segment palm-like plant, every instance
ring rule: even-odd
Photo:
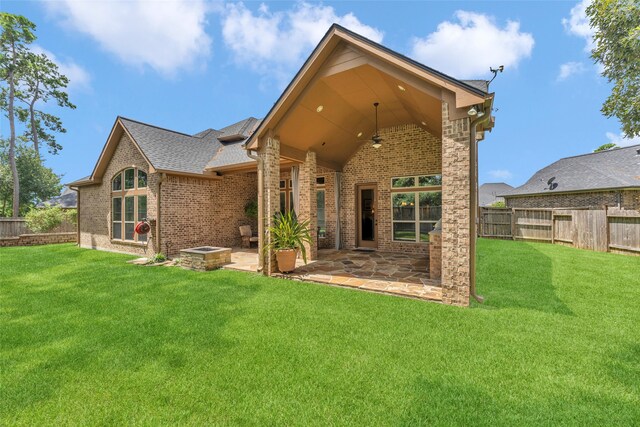
[[[307,261],[304,243],[312,244],[312,238],[309,226],[309,221],[299,221],[294,211],[291,210],[284,213],[279,212],[274,215],[274,225],[268,228],[271,238],[269,243],[265,246],[265,250],[300,250],[305,264]]]

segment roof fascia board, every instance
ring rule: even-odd
[[[478,90],[452,78],[446,78],[434,72],[430,72],[413,64],[410,60],[380,45],[360,37],[354,37],[339,26],[333,25],[329,30],[276,102],[264,119],[247,141],[246,147],[251,150],[255,150],[259,146],[258,142],[267,128],[274,128],[271,123],[278,112],[290,102],[290,98],[300,96],[299,92],[305,88],[298,88],[306,80],[307,85],[315,75],[323,62],[320,58],[326,59],[333,51],[339,42],[343,40],[374,56],[378,57],[384,61],[404,68],[419,77],[435,84],[456,94],[456,108],[483,103],[486,97]],[[316,69],[312,74],[308,72]]]
[[[149,166],[149,173],[154,173],[155,169],[149,160],[143,152],[135,140],[127,130],[123,123],[121,122],[120,117],[117,117],[105,144],[90,177],[90,181],[93,183],[97,183],[101,182],[102,176],[116,148],[119,143],[123,133],[124,133],[129,137],[133,144],[143,157]]]

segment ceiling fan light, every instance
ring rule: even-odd
[[[477,115],[477,111],[475,107],[476,106],[472,106],[468,111],[468,115],[470,116],[474,116]]]
[[[316,109],[316,110],[318,113],[322,112],[324,108],[323,105],[319,105]]]
[[[377,149],[381,147],[382,145],[380,141],[376,140],[372,143],[373,148]]]

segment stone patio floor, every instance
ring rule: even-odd
[[[441,301],[442,295],[439,280],[430,280],[427,271],[428,259],[423,256],[408,254],[381,252],[369,252],[348,250],[323,249],[318,251],[318,260],[312,261],[305,265],[301,258],[297,262],[296,272],[288,274],[279,274],[275,276],[290,279],[314,282],[404,296],[430,300]],[[232,250],[231,263],[222,268],[228,269],[256,272],[258,265],[257,249],[241,249],[237,248]]]

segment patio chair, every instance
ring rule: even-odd
[[[240,232],[242,240],[242,247],[250,248],[251,247],[251,243],[255,242],[258,243],[258,239],[259,239],[257,235],[253,235],[252,230],[250,225],[244,225],[239,227]]]

